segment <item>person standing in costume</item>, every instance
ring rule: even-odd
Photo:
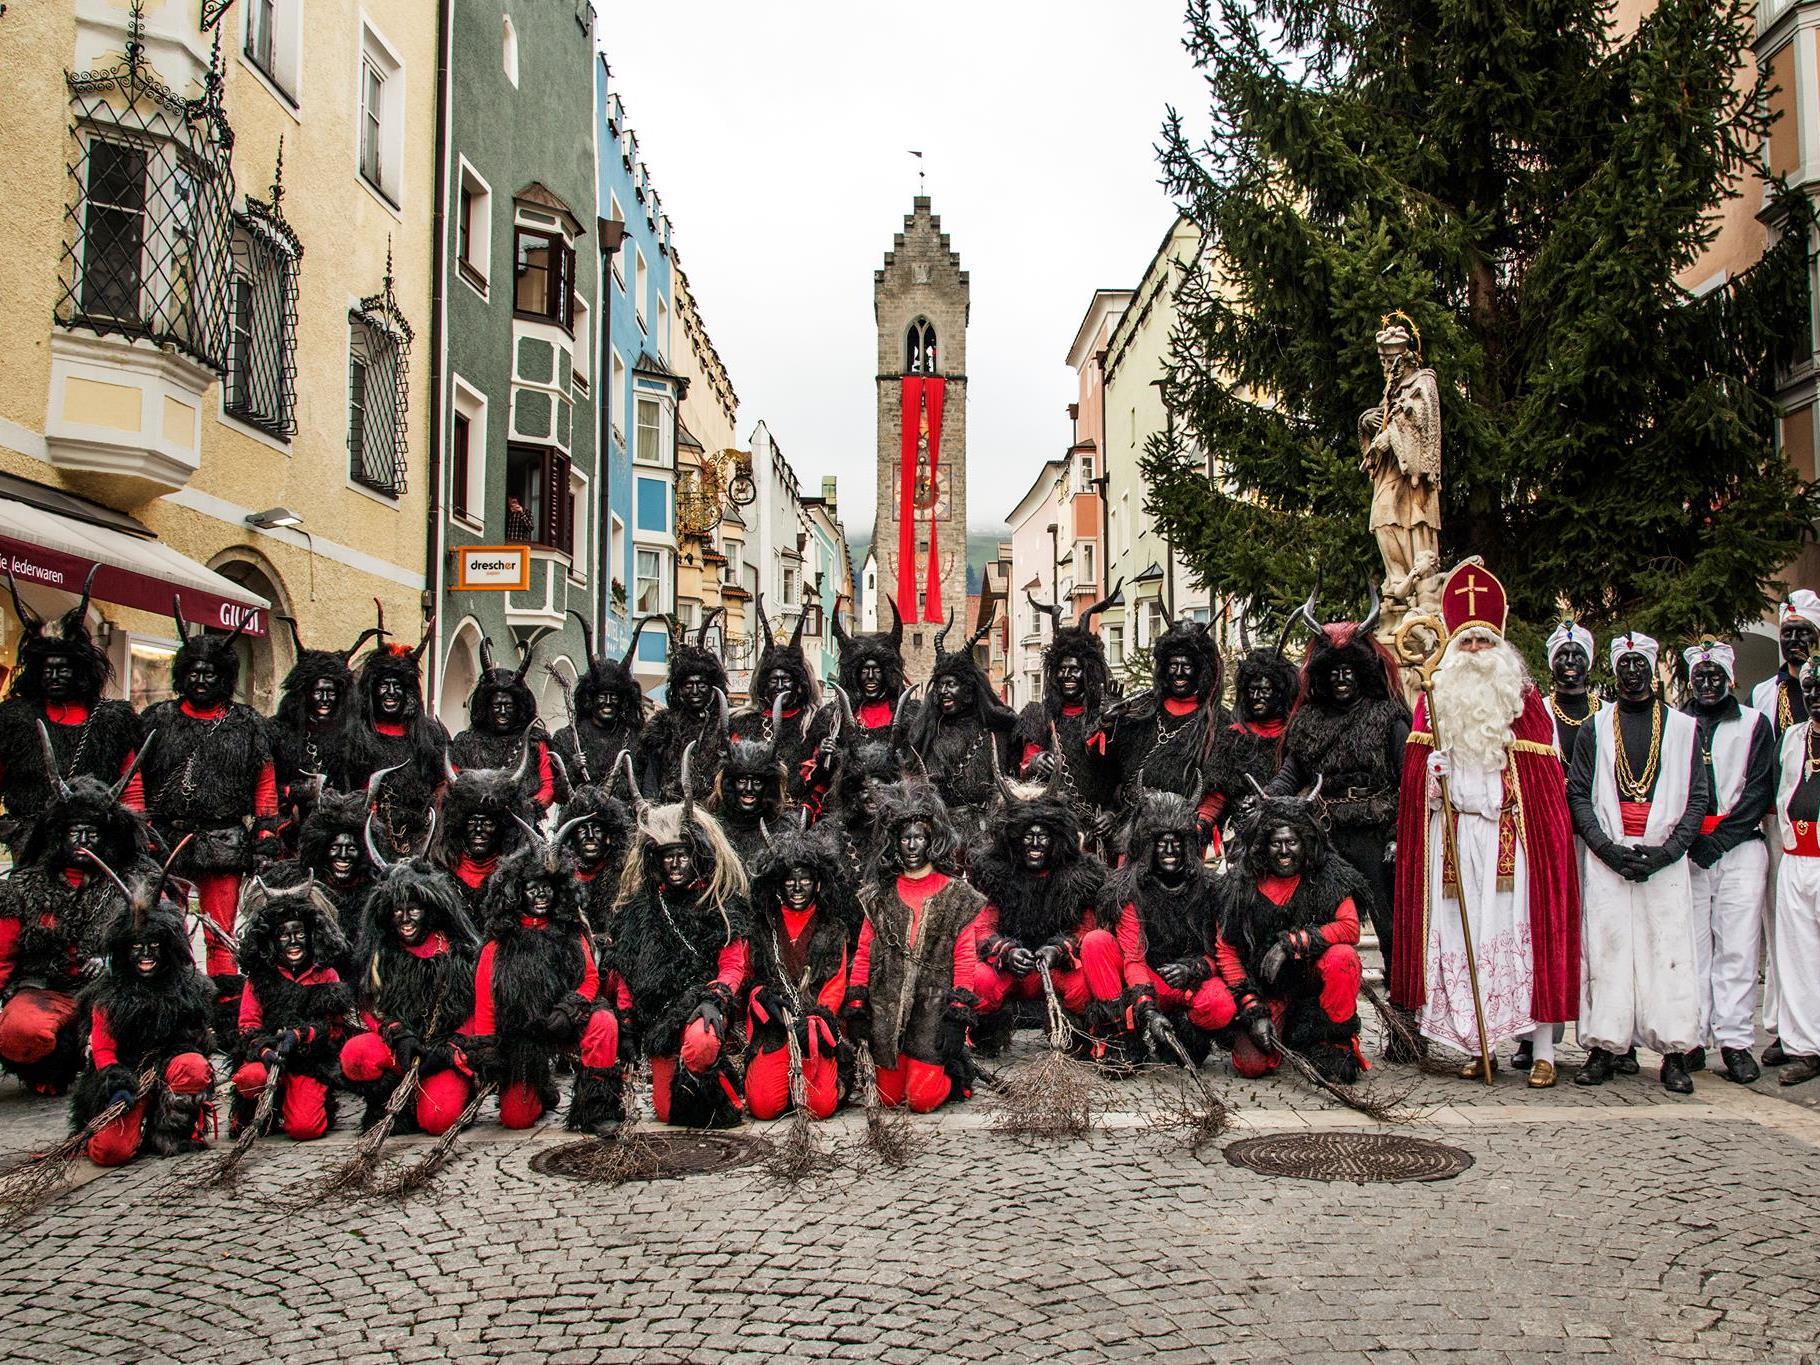
[[[552,742],[574,785],[609,783],[623,751],[636,755],[646,720],[646,699],[630,671],[641,635],[647,626],[664,624],[662,616],[639,617],[624,657],[617,660],[595,654],[592,631],[582,613],[569,610],[582,632],[588,668],[573,690],[571,722],[557,732]]]
[[[1571,769],[1576,743],[1588,718],[1601,710],[1602,702],[1589,684],[1594,639],[1591,633],[1571,619],[1564,619],[1552,631],[1545,645],[1551,680],[1549,708],[1554,724],[1555,741],[1565,769]]]
[[[830,623],[838,646],[837,679],[853,705],[854,741],[868,733],[876,737],[890,733],[894,725],[901,734],[916,709],[904,696],[904,665],[901,652],[903,625],[894,600],[887,596],[893,623],[889,631],[849,635],[841,621],[838,598]],[[811,746],[817,748],[828,735],[833,716],[818,711],[810,731]]]
[[[1215,827],[1229,820],[1247,798],[1255,794],[1253,785],[1268,787],[1281,767],[1282,738],[1298,683],[1295,669],[1283,657],[1280,641],[1277,649],[1251,649],[1239,659],[1235,672],[1235,707],[1231,721],[1217,734],[1204,779],[1206,790],[1201,803],[1208,819]]]
[[[22,632],[9,696],[0,705],[0,802],[6,810],[0,833],[9,851],[17,856],[34,820],[56,791],[55,777],[90,777],[109,787],[129,768],[142,740],[142,722],[128,702],[101,698],[114,673],[106,653],[95,644],[85,621],[97,566],[90,573],[79,602],[59,618],[53,628],[23,604],[8,569],[8,587]],[[135,811],[145,809],[142,788],[136,780],[123,789],[122,800]],[[47,758],[38,728],[41,723],[51,740]]]
[[[1777,870],[1775,944],[1770,970],[1776,975],[1780,1005],[1780,1046],[1784,1052],[1779,1082],[1786,1087],[1820,1077],[1820,740],[1811,717],[1820,713],[1820,659],[1811,658],[1801,667],[1800,682],[1809,719],[1797,722],[1782,736],[1775,810],[1783,854]]]
[[[688,794],[694,801],[705,801],[712,792],[725,754],[728,730],[728,677],[718,654],[706,647],[709,631],[720,607],[707,612],[692,641],[680,631],[670,641],[665,708],[657,712],[644,728],[635,762],[645,797],[672,803],[681,800],[680,778],[683,754],[693,744],[691,776],[696,789]]]
[[[1223,719],[1219,700],[1221,684],[1220,658],[1206,622],[1171,622],[1152,648],[1152,682],[1149,692],[1125,699],[1108,709],[1111,727],[1106,750],[1108,761],[1117,774],[1121,807],[1131,813],[1143,791],[1171,791],[1197,804],[1204,848],[1210,843],[1213,828],[1212,803],[1206,799],[1204,775]]]
[[[539,816],[568,793],[561,766],[553,760],[551,747],[538,714],[537,703],[525,679],[535,655],[536,637],[520,643],[520,661],[516,670],[495,666],[490,641],[483,639],[480,647],[482,671],[468,700],[469,727],[451,741],[449,753],[455,769],[502,769],[516,766],[527,748],[531,759],[525,782],[526,794]]]
[[[1712,803],[1695,720],[1671,708],[1656,693],[1657,642],[1647,636],[1627,631],[1611,641],[1611,661],[1618,688],[1616,705],[1601,711],[1577,747],[1567,795],[1574,823],[1590,854],[1584,863],[1583,992],[1579,1037],[1590,1053],[1575,1083],[1596,1086],[1611,1078],[1618,1056],[1637,1043],[1664,1054],[1659,1079],[1671,1093],[1692,1093],[1686,1054],[1699,1042],[1701,988],[1696,964],[1694,904],[1688,852]]]
[[[504,857],[516,851],[525,841],[525,828],[537,819],[533,785],[532,747],[520,740],[515,768],[470,768],[457,772],[451,769],[442,807],[438,860],[456,882],[471,918],[480,916],[488,882]]]
[[[302,824],[296,857],[269,867],[260,878],[268,888],[284,888],[313,882],[334,904],[338,924],[359,925],[362,901],[374,881],[377,870],[364,848],[364,832],[369,813],[368,798],[363,793],[343,793],[330,790],[323,792]]]
[[[974,922],[985,901],[960,875],[961,843],[938,791],[929,781],[909,780],[891,788],[882,802],[873,864],[861,897],[865,914],[843,1011],[851,1036],[870,1045],[881,1102],[927,1114],[953,1098],[971,1097],[974,1071],[968,1036],[977,1016],[976,974],[979,960]]]
[[[763,731],[749,729],[744,737],[737,735],[730,740],[709,806],[742,863],[750,871],[754,858],[767,840],[767,830],[787,815],[791,778],[779,750],[778,736],[785,734],[785,697],[777,696],[772,703],[773,725],[768,739]]]
[[[1695,720],[1702,759],[1714,803],[1689,851],[1694,908],[1695,958],[1700,984],[1701,1013],[1700,1042],[1689,1055],[1690,1070],[1702,1069],[1709,1037],[1719,1045],[1726,1078],[1747,1085],[1762,1074],[1754,1055],[1760,949],[1764,929],[1769,859],[1762,825],[1774,806],[1777,775],[1776,743],[1771,723],[1757,711],[1741,706],[1730,690],[1735,682],[1733,649],[1710,638],[1684,650],[1692,698],[1682,709]]]
[[[1796,589],[1778,608],[1778,638],[1780,665],[1776,673],[1756,686],[1752,693],[1751,706],[1771,721],[1778,739],[1795,725],[1807,719],[1808,713],[1799,679],[1803,666],[1820,644],[1820,595],[1809,589]]]
[[[761,594],[757,595],[757,606],[764,644],[752,676],[752,707],[737,714],[731,722],[731,740],[768,744],[785,773],[784,795],[793,799],[821,777],[817,769],[824,766],[811,741],[811,725],[821,694],[810,672],[801,642],[808,611],[800,607],[795,629],[787,643],[779,644],[773,637]]]
[[[364,632],[345,650],[306,649],[294,618],[282,617],[291,633],[296,659],[281,685],[281,694],[270,724],[281,821],[280,835],[287,851],[295,852],[302,822],[307,818],[347,739],[346,726],[353,710],[354,676],[349,661],[368,640],[382,633],[375,627]]]
[[[1391,985],[1392,1003],[1415,1013],[1421,1034],[1470,1055],[1461,1077],[1481,1075],[1480,1050],[1514,1038],[1530,1045],[1529,1086],[1542,1089],[1555,1085],[1555,1025],[1576,1015],[1580,984],[1580,896],[1564,773],[1555,749],[1554,718],[1515,648],[1505,639],[1506,597],[1500,581],[1480,564],[1468,562],[1449,574],[1440,593],[1446,639],[1429,694],[1419,703],[1401,774]],[[1462,917],[1468,922],[1486,1031],[1481,1041]]]
[[[934,637],[935,660],[926,699],[911,722],[907,736],[907,768],[919,762],[942,799],[949,818],[969,837],[976,833],[996,792],[995,774],[1003,764],[1003,752],[1017,723],[1016,714],[996,696],[986,675],[975,660],[972,651],[991,629],[990,617],[955,652],[946,651],[942,645],[952,626],[952,617]]]
[[[343,791],[366,791],[374,774],[383,771],[388,775],[373,797],[384,828],[392,834],[422,829],[422,815],[434,802],[447,776],[449,737],[441,722],[425,708],[420,663],[433,634],[433,620],[416,648],[381,643],[366,655],[356,675],[356,711],[346,729],[344,744],[331,772],[332,784]]]
[[[1029,599],[1036,612],[1050,616],[1054,628],[1043,652],[1043,697],[1024,706],[1014,734],[1015,771],[1029,780],[1043,781],[1054,764],[1060,762],[1066,792],[1080,823],[1089,830],[1096,848],[1109,831],[1117,794],[1117,773],[1108,760],[1103,710],[1116,699],[1102,641],[1091,629],[1092,619],[1119,598],[1119,584],[1108,597],[1086,608],[1072,625],[1062,625],[1063,608]]]

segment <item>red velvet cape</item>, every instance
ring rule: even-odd
[[[1579,1013],[1581,901],[1576,847],[1566,800],[1565,772],[1554,746],[1553,721],[1539,692],[1532,686],[1526,690],[1523,710],[1512,726],[1520,801],[1520,828],[1527,865],[1527,886],[1535,969],[1531,1017],[1538,1023],[1565,1022]],[[1426,800],[1426,765],[1433,743],[1428,721],[1428,698],[1420,700],[1406,751],[1400,791],[1395,878],[1393,953],[1389,969],[1392,1002],[1412,1011],[1425,1003],[1426,903],[1429,857]]]

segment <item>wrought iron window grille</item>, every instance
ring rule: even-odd
[[[283,214],[283,144],[281,138],[269,201],[248,196],[243,211],[235,215],[229,307],[228,369],[225,378],[224,407],[229,414],[282,440],[294,435],[295,351],[299,265],[304,248]]]
[[[150,68],[145,51],[143,0],[135,0],[122,59],[108,68],[65,75],[71,101],[67,171],[69,183],[55,320],[64,327],[146,340],[181,351],[220,375],[227,367],[234,187],[230,160],[234,138],[221,104],[223,81],[219,31],[200,96],[180,97]]]
[[[350,477],[359,484],[391,497],[402,496],[407,490],[408,357],[414,334],[395,299],[391,252],[389,247],[383,291],[365,298],[350,314],[349,421]]]

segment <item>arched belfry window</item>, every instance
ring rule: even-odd
[[[926,318],[919,318],[910,325],[907,334],[905,372],[909,374],[934,375],[938,373],[938,355],[936,331]]]

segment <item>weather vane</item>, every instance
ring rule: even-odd
[[[926,194],[926,173],[924,163],[924,152],[912,149],[907,153],[918,160],[917,172],[919,185],[918,190],[919,197]]]

